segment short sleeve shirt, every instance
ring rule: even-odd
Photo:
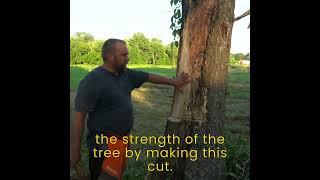
[[[131,99],[131,93],[135,88],[139,88],[143,83],[147,81],[149,74],[145,72],[127,68],[125,71],[115,74],[107,70],[101,66],[99,66],[89,73],[79,84],[75,101],[75,110],[79,112],[85,111],[88,112],[88,116],[87,125],[89,132],[110,132],[121,135],[125,135],[129,133],[132,128],[134,119],[133,114],[133,109]]]

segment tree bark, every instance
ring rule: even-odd
[[[202,135],[209,134],[216,136],[224,136],[225,102],[225,98],[227,89],[228,69],[228,60],[230,52],[232,27],[233,25],[235,0],[185,0],[182,2],[183,24],[183,30],[180,39],[180,44],[177,67],[177,75],[183,71],[187,72],[191,75],[192,81],[183,88],[184,93],[174,92],[174,98],[171,110],[171,114],[167,121],[165,135],[170,134],[179,135],[182,140],[185,136],[199,134],[199,141],[195,144],[190,145],[180,144],[179,149],[198,149],[198,158],[195,162],[187,158],[167,159],[158,158],[157,163],[169,162],[173,172],[149,172],[148,179],[152,180],[163,179],[167,178],[177,180],[183,179],[188,180],[194,179],[205,180],[216,180],[225,179],[225,159],[207,158],[203,158],[202,153],[203,148],[217,149],[215,145],[206,145],[201,142]],[[168,149],[167,146],[161,149]],[[176,148],[176,145],[171,147]]]

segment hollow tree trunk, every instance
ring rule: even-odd
[[[199,135],[200,140],[203,134],[209,134],[217,136],[224,136],[225,102],[225,97],[227,89],[228,69],[228,60],[230,52],[232,27],[233,27],[234,9],[235,4],[234,0],[185,0],[182,2],[183,22],[183,30],[180,39],[180,43],[177,73],[184,71],[189,73],[193,80],[183,88],[184,92],[182,93],[175,92],[171,111],[171,115],[168,119],[165,134],[174,134],[183,138],[189,135],[193,137],[194,133]],[[193,145],[179,144],[180,149],[198,149],[198,161],[193,161],[179,158],[175,159],[157,159],[157,163],[169,162],[173,172],[149,172],[148,179],[153,180],[170,178],[176,180],[184,179],[189,180],[193,179],[202,180],[218,180],[225,178],[225,159],[207,158],[203,158],[201,149],[209,147],[212,149],[216,149],[215,145],[206,145],[199,142]],[[161,149],[166,149],[169,147],[165,147]]]

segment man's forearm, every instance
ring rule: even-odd
[[[175,82],[176,84],[176,79],[170,78],[169,78],[162,76],[150,73],[149,75],[148,82],[159,84],[162,84],[174,86],[176,85]]]
[[[81,142],[81,138],[83,133],[85,120],[86,114],[85,112],[76,112],[75,115],[73,122],[72,128],[71,131],[71,148],[74,150],[80,150]]]

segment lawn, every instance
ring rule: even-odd
[[[229,66],[229,78],[228,95],[226,101],[226,120],[225,125],[226,131],[231,134],[233,141],[232,147],[230,147],[234,151],[230,153],[230,158],[227,163],[228,169],[235,174],[239,174],[237,170],[238,167],[242,168],[248,171],[249,165],[247,161],[249,157],[250,109],[250,70],[248,67],[240,66]],[[164,132],[166,123],[166,119],[169,115],[173,98],[173,88],[168,86],[146,83],[138,89],[133,91],[132,96],[133,104],[134,108],[135,122],[132,132],[133,135],[162,135]],[[73,104],[78,84],[81,79],[90,71],[96,67],[91,65],[80,65],[76,66],[70,66],[70,86],[71,90],[70,95],[70,111],[72,111],[74,104]],[[147,173],[147,165],[150,160],[144,159],[137,161],[130,159],[125,175],[125,180],[132,179],[142,179]],[[169,77],[175,77],[175,67],[169,66],[134,65],[133,65],[128,67],[152,73],[160,74]],[[83,145],[82,152],[82,163],[87,167],[86,147]],[[131,145],[132,149],[144,149],[148,148],[147,146]],[[72,120],[72,112],[70,117]]]

